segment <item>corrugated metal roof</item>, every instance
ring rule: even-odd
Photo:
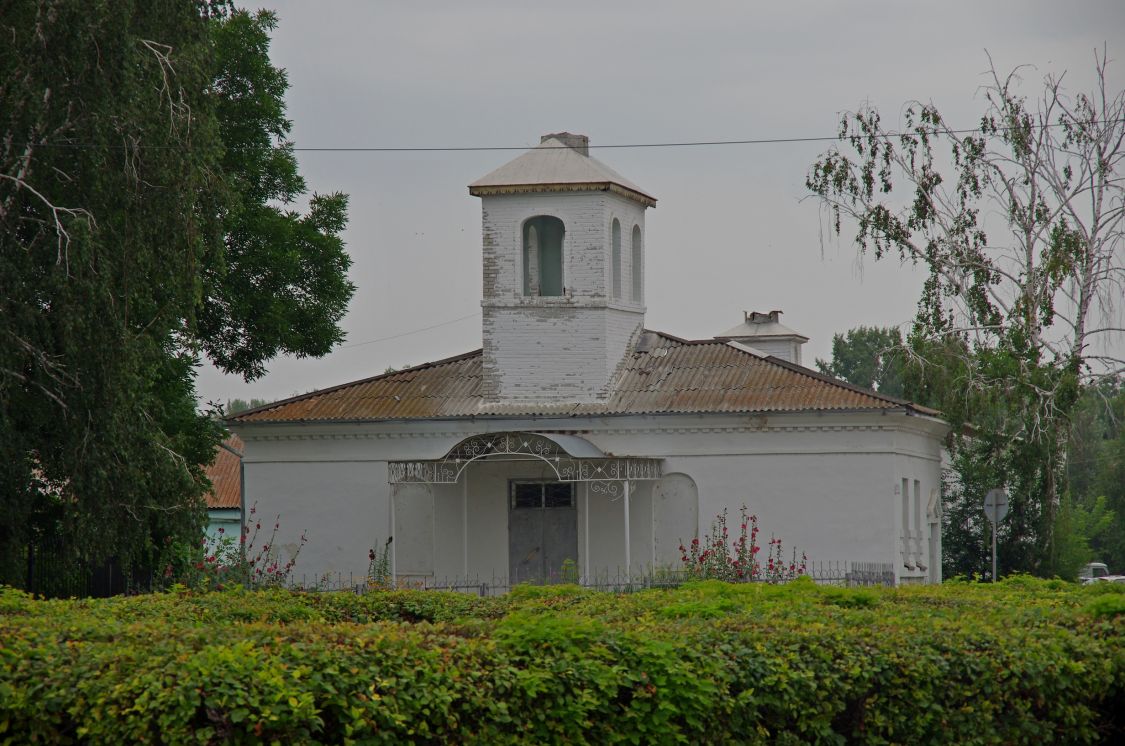
[[[594,403],[488,403],[482,396],[481,350],[439,361],[299,396],[231,417],[237,423],[270,422],[401,420],[457,417],[566,416],[695,413],[753,413],[906,408],[925,414],[938,414],[933,410],[862,389],[777,358],[760,356],[718,340],[688,341],[648,331],[626,362],[607,399]]]
[[[221,447],[217,449],[215,460],[207,469],[207,475],[212,483],[212,491],[206,495],[207,507],[213,509],[239,508],[241,504],[241,490],[240,457],[225,448]],[[243,441],[236,435],[231,435],[223,443],[239,453],[243,453]]]
[[[538,146],[510,161],[469,185],[470,193],[477,194],[485,190],[501,187],[614,184],[643,197],[655,204],[655,198],[596,158],[582,154],[555,138],[548,138]]]

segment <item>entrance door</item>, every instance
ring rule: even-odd
[[[510,485],[509,514],[509,549],[510,581],[513,585],[522,582],[543,583],[574,582],[577,574],[577,517],[574,484],[570,483],[532,481],[512,481]],[[572,568],[564,572],[564,564],[569,560]]]

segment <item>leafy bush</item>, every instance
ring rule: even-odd
[[[1118,589],[1056,586],[1044,581],[891,589],[829,589],[802,579],[784,585],[693,582],[678,589],[612,594],[574,588],[525,588],[499,599],[423,591],[301,594],[278,589],[199,592],[179,586],[164,594],[92,601],[45,601],[0,588],[0,742],[333,743],[542,743],[546,742],[719,743],[949,743],[1111,742],[1125,737],[1125,618]]]

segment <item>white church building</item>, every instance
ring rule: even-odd
[[[686,340],[645,327],[645,214],[657,199],[589,154],[587,137],[560,133],[468,186],[482,204],[483,349],[313,392],[233,416],[227,423],[244,442],[245,503],[267,516],[281,515],[281,551],[294,552],[302,530],[309,538],[298,558],[296,577],[365,575],[369,549],[391,542],[392,573],[401,581],[433,585],[460,578],[504,578],[508,583],[628,575],[681,566],[680,544],[705,533],[724,509],[734,517],[745,503],[763,528],[818,562],[881,563],[892,568],[896,583],[941,581],[940,493],[941,443],[949,428],[933,410],[838,381],[800,365],[804,337],[781,324],[778,312],[748,312],[740,325],[710,339]]]

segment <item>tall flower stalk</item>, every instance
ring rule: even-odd
[[[807,557],[803,552],[798,560],[795,548],[790,562],[783,562],[781,540],[771,537],[766,564],[763,568],[758,556],[762,549],[756,541],[760,532],[757,515],[750,515],[744,504],[740,510],[740,523],[737,537],[732,540],[728,526],[726,509],[716,517],[707,536],[693,538],[688,546],[680,543],[681,559],[685,570],[691,578],[721,580],[729,582],[746,582],[762,580],[770,582],[784,582],[806,573]]]

